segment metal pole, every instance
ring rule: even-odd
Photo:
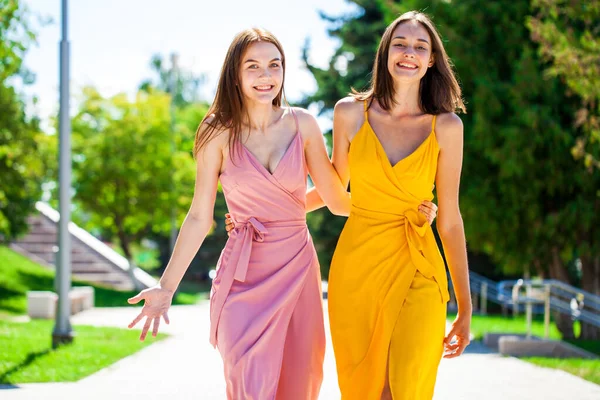
[[[527,302],[526,303],[526,309],[527,331],[527,338],[529,339],[531,338],[532,330],[532,308],[531,295],[532,291],[531,284],[527,284],[526,289]]]
[[[481,296],[480,301],[481,299],[480,311],[481,315],[487,315],[487,282],[483,282],[481,285]]]
[[[62,344],[70,343],[73,339],[73,333],[70,321],[70,304],[69,293],[71,285],[71,244],[68,226],[70,221],[71,193],[71,146],[70,135],[71,131],[69,105],[69,47],[67,26],[68,22],[68,0],[62,0],[62,38],[60,44],[60,100],[59,123],[59,209],[60,215],[58,237],[59,252],[55,278],[58,292],[58,300],[55,325],[52,335],[52,345],[54,349]]]
[[[523,283],[523,279],[519,279],[512,289],[512,293],[513,313],[513,317],[517,317],[519,310],[519,291]]]
[[[549,284],[545,284],[545,300],[544,315],[545,335],[545,339],[549,339],[550,314],[550,297],[551,293]]]
[[[175,99],[177,92],[177,80],[178,58],[178,54],[174,53],[171,56],[171,60],[172,66],[169,75],[169,92],[171,97],[170,110],[171,123],[170,127],[171,147],[171,156],[174,161],[176,148],[175,141],[175,114],[176,108]],[[170,241],[170,252],[172,253],[174,249],[177,236],[177,229],[176,214],[177,210],[176,201],[174,201],[172,205],[170,218],[171,222]],[[171,179],[171,193],[175,193],[175,186],[174,179]],[[175,172],[175,167],[173,164],[172,176]]]

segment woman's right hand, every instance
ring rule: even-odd
[[[140,338],[142,342],[145,338],[152,322],[153,322],[152,336],[157,336],[161,317],[164,319],[165,323],[169,324],[169,319],[167,313],[172,301],[173,291],[162,288],[159,284],[155,286],[144,290],[137,295],[127,300],[129,304],[137,304],[139,301],[144,300],[144,306],[139,314],[128,326],[128,328],[132,328],[146,316],[146,320],[141,333]]]

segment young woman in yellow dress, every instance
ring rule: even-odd
[[[439,364],[445,348],[446,358],[459,356],[468,344],[472,308],[469,287],[465,234],[459,207],[459,187],[463,149],[463,125],[455,111],[465,111],[460,88],[436,28],[426,14],[408,11],[386,27],[377,52],[370,88],[339,101],[334,110],[334,144],[332,161],[344,186],[351,180],[352,210],[338,242],[330,270],[328,300],[330,323],[342,400],[423,400],[432,398]],[[449,333],[445,335],[448,294],[445,266],[429,224],[418,208],[423,199],[432,200],[435,183],[439,209],[437,226],[456,293],[459,312]]]

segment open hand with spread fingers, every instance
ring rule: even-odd
[[[454,358],[461,355],[470,342],[470,316],[465,318],[459,315],[454,321],[448,334],[444,339],[444,358]]]
[[[158,333],[161,316],[168,325],[169,324],[168,311],[171,305],[173,295],[172,291],[163,288],[158,285],[142,291],[137,295],[127,300],[129,304],[137,304],[139,301],[144,300],[144,306],[139,314],[127,327],[132,328],[145,317],[146,319],[140,337],[141,341],[145,340],[147,333],[153,323],[152,336],[156,336]]]

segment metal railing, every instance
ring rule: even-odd
[[[591,293],[557,280],[508,280],[496,282],[474,272],[469,271],[471,292],[478,296],[472,296],[478,300],[474,306],[478,307],[481,314],[486,314],[488,301],[499,304],[509,309],[516,315],[525,311],[529,336],[531,333],[532,315],[537,314],[544,314],[545,336],[549,336],[550,312],[555,311],[565,314],[570,315],[572,319],[600,327],[600,296]]]

